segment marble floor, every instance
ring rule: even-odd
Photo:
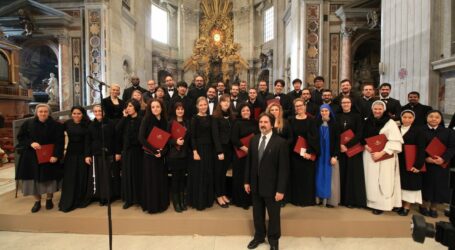
[[[113,240],[113,249],[150,249],[157,250],[161,249],[165,250],[182,249],[207,250],[224,250],[247,249],[246,246],[251,238],[247,236],[202,236],[198,235],[186,236],[153,236],[149,235],[139,236],[114,235]],[[411,238],[326,238],[322,237],[318,238],[296,237],[282,237],[280,241],[280,248],[289,250],[294,249],[358,249],[366,250],[381,249],[387,250],[394,249],[406,250],[431,249],[447,249],[432,239],[427,239],[425,244],[414,243]],[[89,235],[54,233],[33,233],[0,231],[0,249],[25,249],[43,250],[64,249],[108,249],[108,237],[105,235]],[[14,168],[12,164],[8,164],[0,168],[0,194],[14,190]],[[269,249],[267,244],[263,244],[256,248],[260,250]]]

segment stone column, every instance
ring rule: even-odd
[[[71,65],[72,65],[71,60],[70,52],[69,39],[68,35],[64,34],[58,36],[58,40],[59,56],[58,60],[59,66],[59,74],[58,78],[59,84],[59,102],[60,110],[66,110],[71,108],[73,104],[72,96]]]
[[[342,36],[342,50],[341,65],[340,80],[347,79],[352,80],[352,37],[355,29],[350,27],[344,27],[341,32]]]

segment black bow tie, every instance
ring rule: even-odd
[[[215,101],[213,100],[209,100],[209,103],[215,103]]]
[[[223,92],[218,92],[218,95],[223,95]]]
[[[172,89],[168,89],[169,93],[171,90],[173,92],[174,91],[173,87]]]
[[[238,101],[237,100],[237,98],[231,100],[234,102]]]

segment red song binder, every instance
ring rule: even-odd
[[[434,137],[430,142],[426,148],[425,151],[432,157],[433,157],[437,156],[442,157],[445,152],[446,152],[447,148],[437,137]],[[446,168],[448,165],[448,163],[445,163],[441,165],[441,167]]]
[[[267,106],[268,106],[273,103],[280,104],[280,100],[275,98],[267,100]]]
[[[41,149],[37,149],[35,150],[38,162],[38,164],[50,163],[50,158],[53,156],[54,146],[55,148],[54,144],[47,144],[45,145],[41,145]]]
[[[171,134],[157,127],[153,127],[153,128],[149,135],[147,139],[147,141],[150,145],[156,149],[163,149],[168,141],[171,135]],[[149,151],[149,149],[145,147],[142,148],[147,149],[145,150]]]
[[[243,146],[249,147],[250,140],[254,137],[254,134],[252,133],[247,136],[240,139],[241,142]],[[247,153],[244,151],[236,147],[234,147],[236,154],[239,159],[247,156]]]
[[[257,107],[255,108],[254,109],[254,119],[258,120],[259,117],[261,113],[261,108]]]
[[[187,129],[179,123],[178,122],[174,120],[172,123],[171,128],[171,135],[173,139],[177,140],[177,139],[185,137],[185,136]]]
[[[300,155],[300,152],[302,148],[308,149],[308,145],[306,141],[302,136],[298,136],[294,149],[294,152]],[[311,156],[310,160],[313,161],[317,160],[316,159],[316,155],[314,154],[310,154]]]
[[[349,158],[359,153],[364,151],[364,146],[359,143],[357,143],[357,144],[347,149],[346,154]],[[340,135],[340,138],[341,144],[345,145],[347,143],[352,140],[353,137],[355,136],[352,130],[350,129],[348,130],[347,130]]]
[[[417,151],[417,147],[418,146],[409,144],[410,145],[404,145],[404,151],[405,157],[406,169],[407,171],[411,171],[412,167],[414,167],[414,165],[416,158]],[[420,172],[426,172],[426,168],[425,163],[420,170]]]
[[[365,139],[365,140],[367,144],[372,150],[372,152],[381,152],[384,148],[387,142],[388,141],[386,136],[383,134],[378,134],[380,135],[370,137]],[[394,155],[385,154],[385,155],[376,161],[374,162],[378,162],[383,160],[392,158],[393,156]]]

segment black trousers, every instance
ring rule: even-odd
[[[223,148],[224,160],[218,160],[218,156],[216,154],[216,159],[214,173],[215,176],[214,181],[215,194],[217,198],[218,197],[226,195],[226,174],[229,167],[232,163],[233,159],[233,149],[231,144],[223,144],[222,146]]]
[[[277,245],[279,239],[281,235],[280,220],[280,202],[276,202],[274,197],[263,197],[258,194],[252,194],[253,212],[253,217],[254,221],[255,233],[254,238],[258,240],[264,239],[267,231],[268,241],[270,245]],[[265,216],[266,208],[268,215],[269,219],[268,224],[268,230],[266,230],[265,220]]]

